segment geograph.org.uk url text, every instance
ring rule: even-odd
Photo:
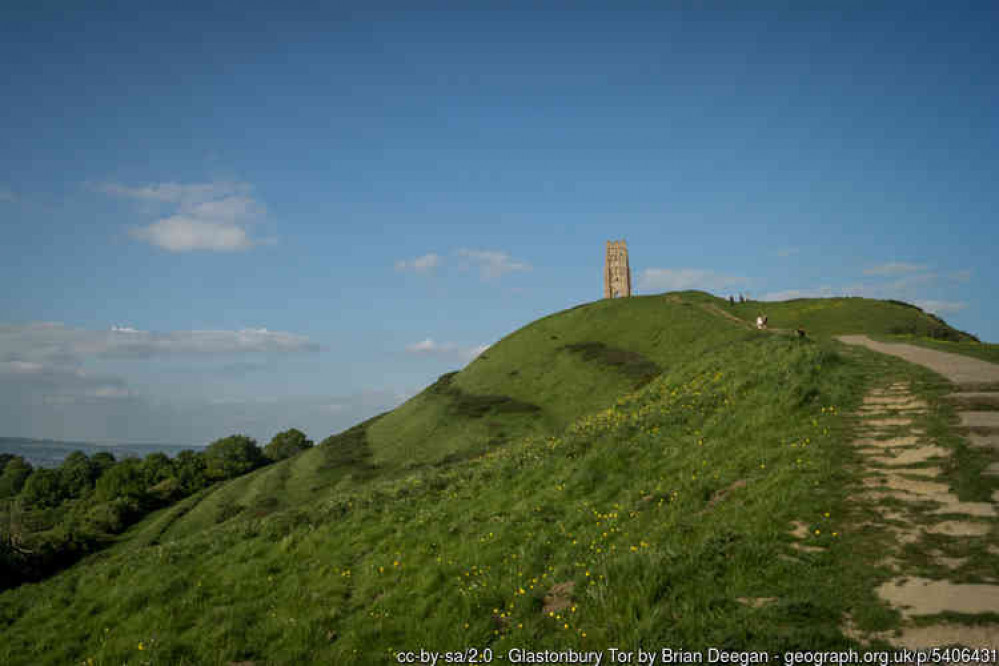
[[[416,664],[430,666],[441,664],[489,664],[494,662],[516,664],[635,664],[651,666],[670,664],[736,664],[743,666],[754,664],[780,664],[784,666],[842,664],[858,664],[874,666],[891,666],[895,664],[947,664],[954,663],[987,665],[999,663],[999,650],[988,648],[938,648],[915,650],[904,649],[861,651],[856,650],[834,651],[787,651],[783,652],[722,650],[714,648],[703,650],[687,650],[664,647],[657,650],[631,650],[609,647],[601,650],[539,650],[512,648],[505,651],[496,651],[490,648],[441,651],[423,649],[395,652],[395,661],[399,664]]]

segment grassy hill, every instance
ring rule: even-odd
[[[838,628],[845,612],[872,629],[898,620],[878,605],[871,592],[880,574],[861,555],[878,552],[878,536],[852,530],[844,500],[850,479],[849,412],[870,383],[905,376],[931,397],[939,382],[928,373],[860,349],[844,353],[828,335],[853,332],[891,334],[893,327],[942,325],[912,307],[860,299],[765,304],[772,326],[806,326],[810,340],[750,330],[758,303],[736,305],[696,292],[589,303],[539,320],[502,339],[461,372],[444,376],[398,409],[347,430],[323,446],[208,490],[152,515],[127,533],[118,545],[40,584],[0,593],[0,663],[66,664],[388,663],[393,650],[487,648],[503,655],[509,647],[598,649],[666,646],[826,650],[854,644]],[[792,520],[806,522],[821,553],[793,552],[787,530]],[[778,602],[759,609],[738,599],[773,596]]]

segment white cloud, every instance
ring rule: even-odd
[[[176,216],[157,221],[149,226],[130,230],[130,235],[135,238],[172,252],[183,252],[195,250],[203,250],[227,252],[247,250],[253,245],[245,230],[237,225]]]
[[[775,254],[779,257],[784,258],[795,255],[799,253],[799,248],[793,247],[788,247],[786,248],[778,249]]]
[[[879,275],[886,276],[899,275],[923,271],[927,269],[927,265],[901,262],[891,262],[867,268],[862,272],[866,275]]]
[[[422,341],[415,343],[406,346],[406,351],[412,353],[430,353],[438,350],[442,347],[436,343],[431,338],[427,338]]]
[[[464,259],[463,268],[467,268],[471,264],[478,266],[482,279],[495,279],[500,277],[505,273],[531,270],[531,266],[527,262],[514,261],[507,252],[492,250],[477,250],[462,248],[457,250],[457,254]]]
[[[429,253],[413,259],[396,261],[395,266],[396,271],[428,272],[438,267],[441,263],[441,259],[439,255],[435,253]]]
[[[644,293],[683,290],[688,289],[719,290],[750,282],[747,278],[726,275],[717,273],[711,270],[687,268],[674,269],[660,268],[647,268],[640,273],[637,282],[638,286]]]
[[[913,303],[926,311],[936,314],[952,313],[961,311],[967,308],[967,303],[953,301],[931,300],[917,300]]]
[[[146,226],[131,229],[129,233],[132,237],[171,252],[205,251],[230,252],[247,250],[263,241],[250,238],[248,228],[265,214],[265,208],[251,197],[251,186],[245,183],[220,183],[190,184],[166,183],[132,187],[116,183],[106,183],[96,186],[97,190],[108,195],[167,205],[171,210],[170,214]]]
[[[18,199],[17,195],[15,194],[13,190],[7,187],[0,186],[0,202],[12,203],[16,203]]]
[[[476,358],[489,349],[491,345],[487,344],[483,344],[469,348],[468,348],[466,353],[468,354],[470,359]]]
[[[421,341],[406,346],[405,351],[412,354],[426,355],[467,362],[477,357],[492,345],[487,344],[471,346],[462,346],[452,342],[439,343],[428,337]]]

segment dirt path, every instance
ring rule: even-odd
[[[955,354],[948,353],[902,343],[886,343],[874,341],[863,335],[844,335],[837,338],[844,343],[864,346],[875,351],[896,356],[913,363],[924,366],[945,377],[952,382],[963,387],[972,387],[999,383],[999,365],[982,360]]]
[[[908,384],[898,383],[870,390],[858,413],[861,437],[854,443],[863,458],[864,489],[853,498],[859,505],[874,509],[869,525],[892,534],[894,546],[885,553],[883,564],[894,576],[877,589],[879,597],[902,613],[903,625],[899,636],[879,636],[899,647],[921,649],[959,644],[966,647],[999,649],[999,625],[990,619],[999,611],[999,580],[992,558],[984,569],[980,558],[976,566],[967,555],[985,550],[992,556],[999,555],[992,538],[999,527],[999,491],[994,492],[991,502],[961,502],[942,474],[952,451],[938,445],[917,422],[929,405],[911,393]],[[910,345],[881,343],[857,335],[839,337],[843,343],[861,345],[932,369],[963,389],[999,384],[999,365]],[[959,412],[962,429],[972,446],[994,447],[999,430],[999,392],[965,391],[948,396],[959,409],[983,410]],[[920,617],[946,613],[980,617],[978,622],[967,624],[943,620],[919,621]],[[985,473],[999,473],[999,464],[995,463]],[[847,631],[862,641],[875,638]]]
[[[753,324],[736,316],[720,307],[714,304],[701,304],[702,308],[710,313],[718,315],[740,325],[741,326],[749,328],[756,328]]]

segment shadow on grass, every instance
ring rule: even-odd
[[[458,372],[451,372],[443,375],[429,388],[429,392],[449,398],[449,409],[453,415],[475,419],[482,418],[488,414],[531,413],[542,411],[539,406],[504,395],[481,395],[466,393],[452,383]]]
[[[580,342],[566,345],[560,348],[580,355],[585,360],[614,368],[635,380],[635,389],[639,388],[650,382],[662,372],[661,368],[655,363],[638,353],[609,346],[601,342]]]

